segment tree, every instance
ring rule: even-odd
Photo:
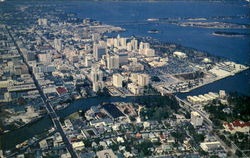
[[[113,143],[113,144],[109,146],[113,151],[117,151],[119,149],[119,145],[115,143]]]
[[[84,139],[83,142],[86,148],[87,147],[91,147],[92,145],[92,141],[89,139]]]
[[[153,147],[153,143],[151,141],[145,140],[145,141],[135,146],[135,147],[142,155],[143,156],[149,156],[153,153],[148,149],[152,147]]]
[[[108,89],[105,87],[104,87],[102,91],[100,89],[96,94],[98,95],[96,96],[107,97],[111,96]]]
[[[235,153],[236,156],[241,157],[242,157],[242,152],[237,149]]]
[[[159,77],[157,76],[152,76],[151,79],[151,81],[156,82],[160,82],[161,81]]]

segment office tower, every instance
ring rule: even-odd
[[[118,55],[119,59],[119,66],[126,65],[128,64],[128,53],[126,52],[119,52],[115,55]]]
[[[132,39],[131,42],[132,51],[133,50],[138,50],[138,41],[136,39]]]
[[[107,46],[109,47],[113,47],[114,45],[114,39],[112,38],[108,38],[107,41]]]
[[[140,50],[143,50],[144,48],[144,43],[142,42],[140,42],[139,47]]]
[[[120,47],[118,48],[122,49],[126,49],[127,47],[127,39],[125,38],[120,38],[119,41],[119,45]]]
[[[54,72],[55,70],[55,66],[53,65],[47,65],[39,64],[32,67],[32,69],[33,73],[43,73]]]
[[[85,57],[85,65],[86,67],[90,67],[92,64],[92,55],[91,54],[87,54]]]
[[[38,54],[39,63],[40,62],[46,64],[50,63],[51,61],[51,55],[47,53],[42,53],[44,54]]]
[[[118,39],[115,38],[113,41],[114,45],[114,47],[118,48],[119,47],[119,43]]]
[[[155,50],[150,48],[146,48],[145,50],[144,48],[144,55],[149,56],[155,56]]]
[[[100,40],[101,39],[101,35],[98,33],[93,33],[92,36],[92,41],[94,41],[95,42]]]
[[[130,41],[128,44],[127,42],[127,48],[125,48],[129,51],[132,51],[133,49]]]
[[[140,42],[139,49],[145,49],[150,48],[150,44],[148,43]]]
[[[106,54],[106,48],[107,50],[106,45],[107,44],[105,44],[101,42],[101,43],[98,44],[94,44],[93,49],[93,55],[95,60],[97,61],[102,58],[102,56]]]
[[[98,65],[93,65],[91,71],[90,77],[92,82],[93,90],[95,92],[96,92],[103,89],[103,74],[102,69],[101,71]]]
[[[150,48],[150,44],[148,43],[143,43],[144,45],[144,49],[146,49]]]
[[[48,19],[40,18],[38,20],[38,25],[42,25],[47,26],[48,23],[47,20]]]
[[[114,54],[108,54],[107,57],[107,68],[110,69],[118,69],[119,67],[119,56]]]
[[[24,52],[24,58],[28,61],[32,61],[36,60],[35,54],[32,52]]]
[[[141,86],[147,86],[149,83],[149,75],[145,74],[138,74],[138,85]]]
[[[113,84],[114,86],[119,88],[122,87],[122,81],[123,79],[121,75],[119,74],[113,74]]]
[[[62,44],[61,39],[55,38],[54,41],[54,46],[56,50],[60,52],[62,49]]]

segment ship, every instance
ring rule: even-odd
[[[159,19],[154,18],[151,18],[147,19],[147,21],[159,21]]]
[[[159,30],[153,29],[154,30],[149,30],[148,33],[155,34],[159,33]]]

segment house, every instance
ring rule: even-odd
[[[72,145],[73,149],[76,150],[82,150],[85,146],[85,144],[81,141],[77,142],[73,142]]]
[[[114,153],[112,149],[105,149],[107,150],[102,150],[97,152],[96,154],[98,158],[108,158],[106,157],[111,158],[117,158],[117,157]]]
[[[235,120],[235,121],[231,123],[227,122],[224,122],[223,125],[224,129],[225,127],[225,131],[227,131],[231,133],[232,134],[237,133],[235,132],[239,132],[246,133],[250,131],[250,122],[244,122],[239,120]]]
[[[220,146],[220,142],[216,141],[214,142],[206,142],[200,143],[200,147],[203,148],[201,149],[207,152],[217,150],[219,147],[220,149],[221,144]]]

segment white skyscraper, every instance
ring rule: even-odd
[[[98,65],[93,65],[91,71],[90,76],[92,83],[93,91],[96,92],[102,89],[103,87],[103,73],[100,69]]]
[[[117,55],[111,54],[113,55],[109,54],[107,56],[107,68],[110,69],[118,69],[119,67],[119,56]]]
[[[138,74],[138,85],[141,86],[147,86],[149,83],[149,75],[145,74]]]
[[[50,63],[51,61],[51,55],[47,53],[42,53],[44,54],[38,54],[39,63],[40,62],[46,64]]]
[[[87,54],[84,59],[85,59],[85,65],[86,67],[90,67],[92,64],[92,55],[91,54]]]
[[[54,46],[56,50],[60,52],[62,49],[62,44],[61,39],[55,38],[54,41]]]
[[[43,18],[39,18],[38,21],[38,25],[42,25],[47,26],[48,22],[47,23],[47,19]]]
[[[130,41],[128,44],[127,42],[127,49],[128,51],[132,51],[133,49]]]
[[[122,83],[123,77],[119,74],[113,74],[113,84],[114,86],[120,88],[118,87],[122,87]]]
[[[138,41],[136,39],[132,39],[131,42],[132,50],[138,50]]]
[[[155,56],[155,50],[150,48],[146,48],[145,50],[144,48],[144,54],[147,56]]]
[[[118,55],[119,61],[119,66],[125,65],[128,64],[128,53],[126,52],[117,52],[116,55]]]
[[[127,39],[125,38],[120,38],[119,43],[120,43],[119,46],[120,44],[120,49],[126,49],[127,47]]]
[[[110,47],[114,46],[114,38],[108,38],[107,41],[107,46]]]
[[[91,69],[91,81],[94,82],[103,81],[103,73],[100,69],[98,65],[93,65]]]
[[[102,58],[102,56],[106,54],[106,48],[107,50],[106,46],[106,42],[104,45],[104,43],[100,43],[98,44],[94,44],[93,47],[93,55],[95,60],[97,61]]]
[[[144,43],[142,42],[140,42],[139,47],[140,50],[143,50],[144,48]]]

